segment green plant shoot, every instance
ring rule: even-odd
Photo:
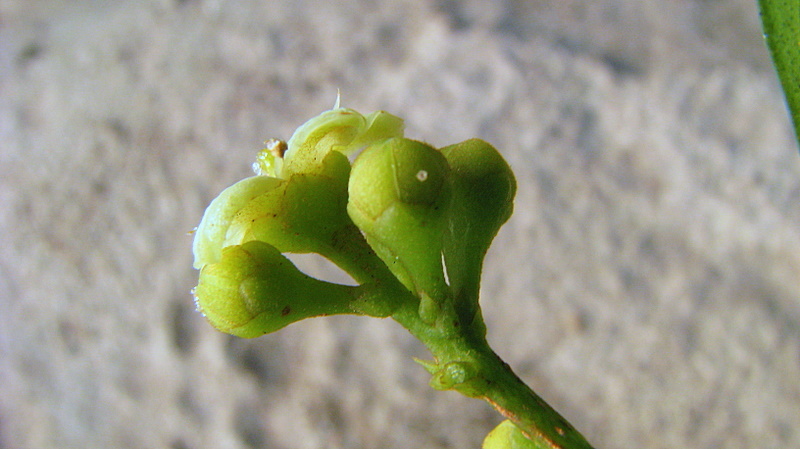
[[[338,106],[301,125],[287,143],[273,138],[257,156],[254,166],[257,175],[240,181],[223,191],[208,207],[194,235],[194,267],[200,270],[199,285],[193,290],[197,307],[218,330],[248,339],[273,332],[302,319],[333,314],[352,314],[395,319],[427,346],[434,360],[418,361],[432,376],[430,384],[434,389],[458,391],[467,396],[486,400],[506,418],[484,441],[484,449],[583,449],[592,448],[579,432],[528,387],[511,370],[489,347],[478,298],[483,259],[494,237],[512,213],[516,184],[512,170],[496,149],[484,141],[473,139],[439,149],[403,136],[403,120],[381,111],[366,116]],[[283,253],[317,253],[329,259],[357,280],[357,286],[346,286],[315,279],[299,271]]]

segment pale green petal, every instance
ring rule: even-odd
[[[352,109],[340,108],[324,112],[308,121],[299,127],[288,141],[288,149],[285,154],[282,172],[282,177],[287,178],[293,173],[315,173],[329,151],[339,151],[347,156],[371,143],[403,135],[403,120],[385,112],[379,111],[366,117]]]
[[[224,190],[207,208],[194,236],[193,248],[194,260],[193,268],[200,269],[205,265],[219,261],[228,229],[236,214],[253,199],[281,185],[281,180],[265,176],[255,176],[240,181]]]

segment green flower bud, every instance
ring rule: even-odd
[[[300,126],[288,141],[288,149],[284,156],[282,177],[287,178],[294,173],[316,173],[321,163],[330,151],[337,151],[345,155],[349,155],[371,143],[403,135],[403,120],[381,110],[365,116],[351,109],[337,108],[323,113]]]
[[[444,257],[450,282],[454,292],[463,324],[467,325],[475,320],[479,311],[477,303],[479,284],[484,256],[499,229],[509,218],[513,210],[513,200],[516,190],[516,182],[510,167],[494,147],[480,139],[472,139],[440,149],[450,166],[453,191],[453,203],[444,243]]]
[[[218,262],[205,265],[201,270],[199,283],[194,291],[197,307],[216,329],[244,338],[256,337],[279,329],[299,320],[315,316],[357,312],[350,304],[358,299],[361,292],[360,287],[351,287],[320,281],[303,274],[273,246],[257,241],[251,241],[241,245],[223,248],[221,258]]]
[[[219,260],[222,248],[243,243],[252,240],[259,240],[269,243],[283,252],[318,252],[326,254],[334,244],[335,234],[352,224],[346,212],[347,192],[347,180],[350,167],[349,162],[344,155],[334,152],[326,156],[315,174],[293,174],[287,181],[266,176],[257,176],[240,181],[222,192],[207,209],[195,235],[194,248],[196,269]],[[350,233],[358,233],[353,228]]]
[[[447,214],[449,202],[448,165],[441,153],[424,143],[403,138],[394,138],[367,147],[354,161],[349,184],[349,198],[347,210],[354,223],[362,230],[371,246],[398,279],[411,291],[418,294],[424,293],[438,300],[447,293],[441,261],[442,237],[447,221]]]
[[[347,227],[352,225],[346,212],[347,192],[346,178],[349,172],[349,163],[345,155],[334,152],[327,155],[320,167],[318,173],[300,173],[292,174],[289,179],[281,182],[279,186],[252,199],[242,206],[230,220],[225,239],[225,245],[236,245],[252,240],[264,241],[276,247],[282,252],[309,253],[316,252],[327,256],[331,253],[336,233]]]
[[[507,163],[496,149],[486,142],[479,139],[472,139],[440,149],[451,167],[454,192],[457,213],[452,214],[455,227],[454,232],[459,240],[458,246],[465,246],[463,231],[468,232],[467,247],[470,251],[483,256],[500,227],[506,222],[513,212],[513,201],[516,191],[516,183],[513,173]]]
[[[521,429],[509,420],[504,420],[487,435],[483,442],[482,449],[551,449],[554,447],[552,443],[543,439],[532,440],[525,436]]]

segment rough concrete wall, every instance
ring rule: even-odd
[[[256,340],[239,340],[215,332],[194,309],[189,292],[197,278],[191,264],[189,232],[218,191],[245,176],[263,139],[288,137],[297,125],[332,105],[338,87],[345,105],[366,112],[381,108],[407,119],[407,135],[440,146],[477,135],[495,144],[513,165],[520,186],[515,215],[499,236],[487,260],[482,298],[492,344],[523,377],[600,448],[783,448],[800,446],[800,203],[800,158],[762,41],[752,0],[317,1],[201,0],[96,1],[0,0],[0,445],[4,448],[473,448],[500,419],[486,404],[428,388],[426,374],[410,358],[427,356],[424,349],[390,320],[344,317],[308,320]],[[304,260],[307,272],[329,275],[323,264]]]

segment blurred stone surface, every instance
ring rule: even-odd
[[[475,136],[495,143],[514,167],[520,186],[515,214],[500,234],[487,260],[482,301],[493,347],[599,448],[783,448],[800,446],[800,158],[760,34],[754,1],[740,0],[528,0],[331,1],[191,0],[103,1],[7,0],[0,2],[0,448],[475,448],[500,418],[484,403],[429,389],[425,372],[410,359],[427,357],[424,349],[392,321],[347,317],[308,320],[256,340],[239,340],[215,332],[194,309],[189,292],[195,281],[187,232],[197,224],[206,205],[221,189],[247,175],[256,152],[268,137],[287,138],[296,126],[332,105],[339,88],[345,105],[366,112],[381,108],[407,119],[407,135],[440,146]],[[306,272],[334,276],[318,261],[303,259]]]

